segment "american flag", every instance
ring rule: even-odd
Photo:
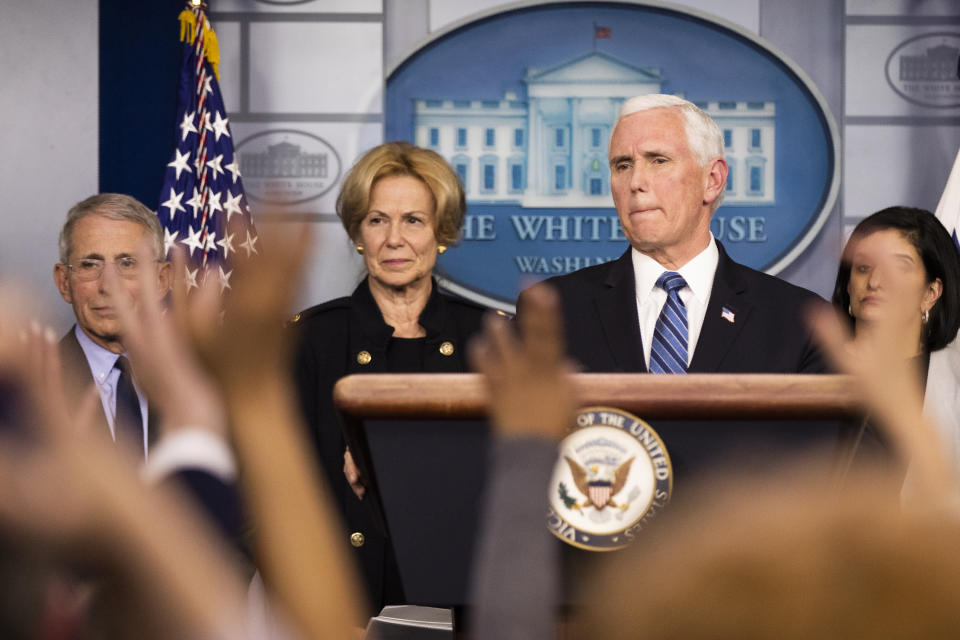
[[[218,47],[215,35],[206,14],[206,4],[189,2],[180,15],[183,56],[178,93],[176,146],[171,160],[167,165],[157,214],[163,227],[167,256],[175,244],[182,245],[188,256],[185,275],[188,292],[208,273],[219,278],[222,292],[230,287],[230,261],[233,254],[241,252],[249,257],[257,252],[257,235],[244,191],[237,157],[234,151],[233,140],[217,77]]]
[[[957,156],[935,213],[938,218],[950,234],[960,251],[960,237],[958,233],[960,229],[960,151]]]

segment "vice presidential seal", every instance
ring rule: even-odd
[[[614,408],[591,407],[583,409],[578,415],[576,428],[562,441],[560,454],[550,485],[548,527],[557,537],[576,547],[597,551],[613,550],[627,546],[648,521],[668,503],[672,489],[672,469],[668,453],[660,437],[646,422],[631,414]]]

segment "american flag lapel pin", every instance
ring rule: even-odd
[[[735,323],[735,315],[733,311],[726,307],[722,307],[721,317],[731,323]]]

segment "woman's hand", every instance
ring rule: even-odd
[[[363,500],[366,490],[361,478],[359,470],[356,466],[348,446],[344,453],[344,461],[343,472],[352,490],[359,500]]]

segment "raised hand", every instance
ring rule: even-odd
[[[957,492],[957,474],[952,461],[947,455],[935,429],[923,416],[923,395],[916,363],[891,350],[888,346],[894,342],[888,337],[895,328],[882,324],[866,335],[854,340],[848,328],[830,307],[815,309],[809,316],[814,333],[837,370],[854,376],[863,404],[899,451],[903,459],[910,462],[919,499],[942,503]]]
[[[531,435],[559,439],[571,425],[578,405],[575,390],[569,378],[574,369],[566,359],[559,305],[555,292],[546,285],[531,288],[525,296],[527,305],[515,328],[502,316],[490,314],[486,318],[484,330],[470,345],[471,366],[483,375],[489,392],[491,417],[498,432],[506,436]]]

